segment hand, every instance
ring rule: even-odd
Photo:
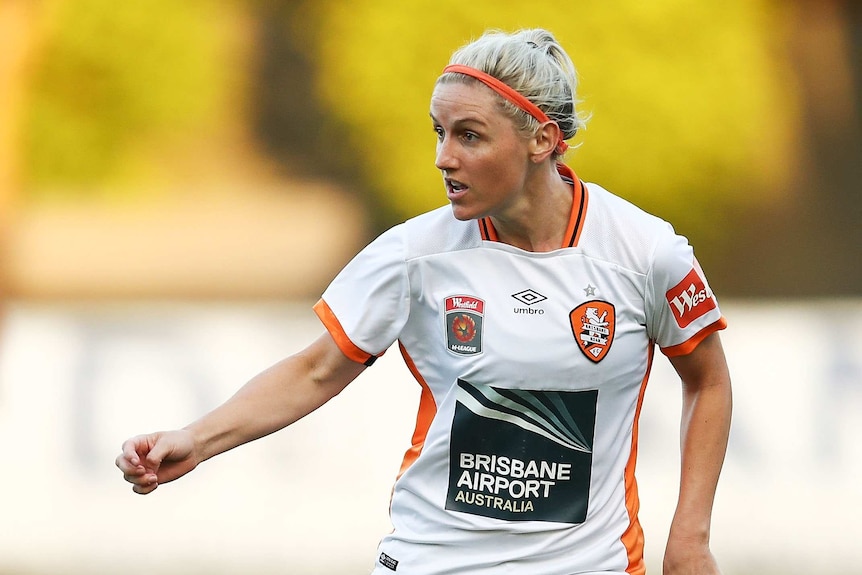
[[[670,538],[668,542],[663,563],[663,575],[720,575],[720,570],[714,557],[711,552],[707,543],[682,539]]]
[[[147,494],[155,490],[159,484],[174,480],[194,469],[200,461],[195,453],[195,445],[191,432],[187,430],[160,432],[133,437],[123,443],[122,452],[116,459],[115,464],[123,472],[125,480],[133,484],[133,491],[140,494]]]

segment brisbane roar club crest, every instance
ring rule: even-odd
[[[595,363],[600,362],[607,354],[613,341],[615,329],[615,309],[613,305],[607,302],[599,300],[592,300],[582,304],[570,312],[570,322],[574,336],[579,348],[589,360]]]
[[[484,307],[484,300],[471,296],[462,295],[445,298],[445,319],[447,339],[447,347],[451,352],[461,355],[473,355],[482,353],[482,338]]]

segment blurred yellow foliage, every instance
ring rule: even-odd
[[[551,30],[570,53],[580,73],[582,108],[593,117],[566,160],[584,180],[596,182],[686,227],[733,204],[746,206],[780,190],[789,173],[795,100],[792,92],[783,87],[785,72],[775,47],[785,30],[777,8],[763,0],[728,0],[719,4],[671,0],[561,3],[542,0],[526,3],[502,3],[497,0],[423,0],[406,3],[389,0],[355,0],[351,2],[307,2],[302,23],[319,69],[318,90],[330,110],[349,128],[342,138],[362,156],[366,180],[404,217],[445,203],[442,186],[433,164],[435,141],[426,110],[434,82],[453,50],[491,28],[507,30],[540,26]]]
[[[426,112],[434,83],[453,50],[489,29],[548,28],[568,50],[580,72],[582,107],[592,118],[566,159],[584,180],[596,182],[688,230],[699,227],[700,241],[723,232],[720,216],[774,197],[791,176],[796,110],[795,91],[789,87],[781,53],[786,27],[781,10],[768,0],[727,0],[719,4],[670,0],[562,3],[545,0],[504,4],[498,0],[416,0],[408,3],[391,0],[294,0],[284,30],[295,47],[314,63],[319,100],[343,132],[329,139],[330,154],[357,156],[359,187],[373,192],[395,217],[405,218],[446,202],[434,161],[435,138]],[[236,54],[236,18],[254,19],[259,1],[153,0],[120,4],[109,0],[46,0],[41,4],[43,37],[29,102],[23,170],[28,189],[43,193],[98,187],[101,183],[131,182],[151,175],[162,161],[182,163],[188,158],[170,151],[205,146],[210,133],[231,122],[243,121],[243,108],[230,103],[254,66],[253,56]],[[716,226],[702,226],[705,216]]]
[[[159,169],[144,159],[153,149],[164,148],[189,132],[211,130],[227,100],[235,67],[231,67],[229,24],[236,2],[211,3],[203,0],[128,2],[105,0],[46,0],[41,4],[40,25],[42,32],[25,130],[25,178],[30,192],[54,195],[92,193],[93,187],[105,183],[130,182]]]

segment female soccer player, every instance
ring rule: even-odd
[[[499,575],[641,574],[645,572],[635,469],[639,414],[655,347],[669,358],[683,382],[681,488],[664,558],[664,575],[720,573],[709,547],[711,509],[727,442],[731,410],[730,378],[717,332],[726,324],[689,243],[667,224],[594,184],[585,184],[562,161],[566,143],[583,124],[575,108],[577,83],[573,62],[550,33],[536,28],[511,34],[491,32],[455,52],[436,84],[429,108],[437,141],[436,166],[441,171],[449,205],[419,216],[385,232],[357,255],[332,282],[314,308],[326,329],[315,342],[252,379],[224,404],[183,429],[138,436],[125,441],[116,463],[136,493],[149,493],[215,455],[288,426],[333,398],[396,341],[422,391],[416,429],[393,490],[390,512],[394,530],[381,540],[373,573]]]

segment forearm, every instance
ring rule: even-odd
[[[306,350],[281,361],[254,377],[223,404],[186,427],[192,433],[199,462],[284,428],[315,410],[340,392],[362,371],[363,367],[344,358],[326,334]]]
[[[726,373],[718,372],[706,381],[693,385],[684,383],[683,396],[683,412],[681,428],[681,470],[679,500],[671,527],[671,536],[705,542],[709,540],[710,522],[716,489],[726,450],[730,426],[732,405],[730,381]]]

